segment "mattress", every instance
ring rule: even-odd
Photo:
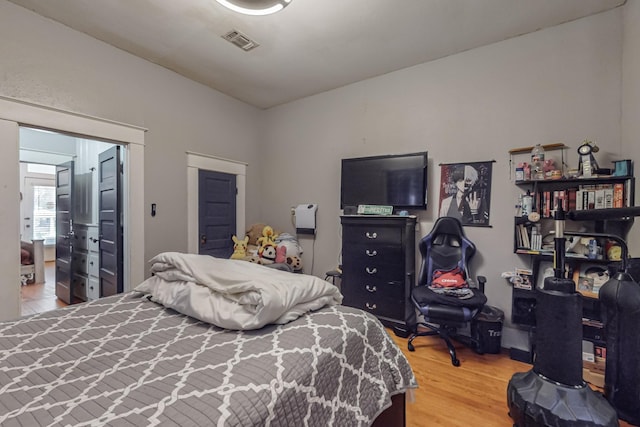
[[[344,306],[326,307],[283,325],[271,325],[252,331],[227,330],[198,321],[152,302],[136,293],[126,293],[0,324],[0,426],[81,425],[275,426],[368,426],[391,402],[391,397],[416,386],[415,377],[406,359],[377,319],[365,312]]]

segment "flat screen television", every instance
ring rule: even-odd
[[[392,206],[396,209],[427,209],[427,178],[428,156],[426,151],[416,153],[342,159],[341,170],[341,209],[351,206],[356,207],[360,205],[383,205]]]

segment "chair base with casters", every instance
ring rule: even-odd
[[[408,341],[408,351],[416,351],[412,341],[417,337],[428,336],[439,336],[445,343],[448,349],[453,367],[461,366],[452,340],[459,342],[471,348],[478,354],[483,354],[481,343],[474,337],[458,333],[458,330],[474,320],[480,312],[486,299],[483,293],[486,280],[483,276],[479,276],[480,289],[472,289],[477,306],[455,306],[435,304],[427,291],[428,287],[416,288],[412,295],[412,301],[424,318],[425,322],[417,322]],[[419,325],[428,330],[418,331]]]
[[[415,351],[414,339],[420,336],[438,336],[447,344],[453,366],[460,366],[452,339],[473,348],[477,353],[482,353],[481,343],[474,337],[457,333],[458,329],[471,324],[481,312],[487,301],[484,291],[486,280],[485,276],[477,276],[477,284],[472,280],[468,270],[468,264],[475,253],[475,245],[466,238],[460,221],[452,217],[440,217],[436,222],[431,232],[420,241],[418,246],[422,257],[422,264],[418,280],[418,286],[412,288],[410,300],[423,320],[414,323],[408,342],[408,351]],[[418,330],[418,326],[422,326],[426,330]]]

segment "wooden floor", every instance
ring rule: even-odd
[[[21,298],[22,302],[21,307],[21,315],[24,316],[52,310],[58,308],[66,306],[66,304],[55,296],[55,261],[45,262],[45,283],[41,284],[33,284],[21,285]]]
[[[532,365],[512,360],[507,353],[479,355],[464,346],[456,346],[461,366],[453,367],[444,341],[436,337],[419,337],[414,342],[416,352],[407,351],[407,339],[397,337],[390,331],[391,335],[407,357],[414,371],[419,387],[414,390],[414,403],[407,402],[407,427],[439,426],[448,427],[466,427],[471,426],[494,427],[506,427],[514,425],[508,414],[506,391],[508,383],[514,373],[529,371]],[[632,425],[621,421],[619,426],[628,427]]]

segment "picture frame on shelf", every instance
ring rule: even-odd
[[[585,264],[574,269],[573,278],[577,291],[586,296],[594,298],[598,298],[600,287],[609,280],[609,274],[605,267]]]
[[[529,269],[516,268],[515,270],[516,280],[513,281],[513,286],[518,289],[533,290],[533,270]]]

